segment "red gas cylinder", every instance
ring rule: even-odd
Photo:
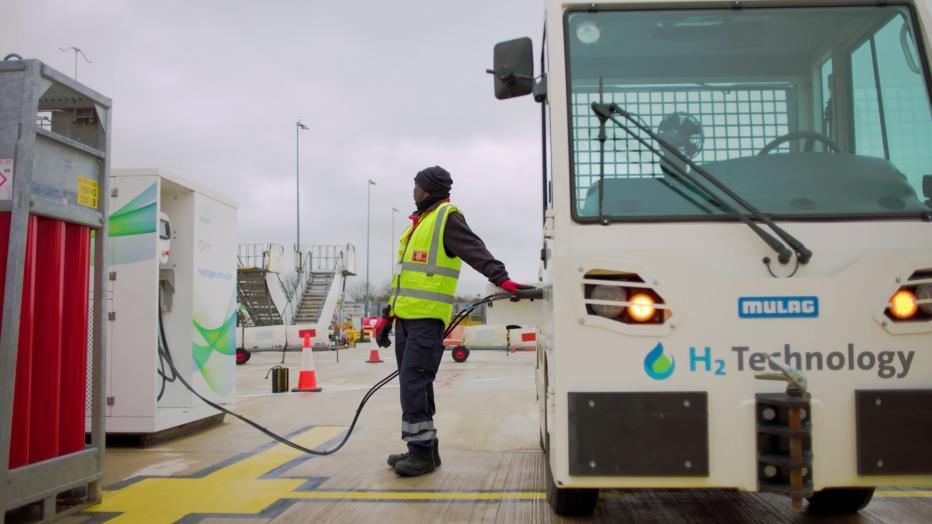
[[[90,262],[90,228],[43,217],[30,217],[24,261],[11,265],[7,259],[10,234],[11,214],[0,213],[0,302],[6,285],[7,270],[22,271],[23,283],[20,316],[9,467],[14,468],[81,450],[84,446],[84,431],[88,337],[88,305]]]

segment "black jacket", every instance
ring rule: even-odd
[[[458,257],[474,269],[485,276],[491,282],[497,286],[509,278],[505,265],[491,255],[484,243],[468,226],[463,215],[459,213],[450,213],[446,223],[443,240],[446,254],[452,257]]]

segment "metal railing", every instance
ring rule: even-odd
[[[337,269],[338,264],[343,257],[345,246],[341,245],[324,245],[320,246],[312,246],[309,254],[311,271],[333,271]]]
[[[308,285],[311,281],[313,272],[332,272],[337,271],[343,261],[347,246],[341,245],[320,245],[311,247],[305,252],[302,248],[301,270],[299,274],[300,278],[296,280],[289,302],[293,323],[296,316]]]
[[[303,299],[304,292],[310,280],[311,270],[311,257],[304,254],[304,250],[297,246],[295,250],[297,259],[300,253],[301,259],[300,265],[296,272],[297,278],[294,278],[290,287],[285,287],[288,304],[285,309],[287,312],[290,308],[290,316],[285,317],[283,311],[283,318],[290,318],[292,323],[294,323],[294,319],[297,314],[298,307]]]
[[[238,248],[237,259],[238,268],[256,268],[268,270],[271,257],[273,253],[280,255],[284,255],[284,248],[281,244],[273,243],[249,243],[245,244],[239,244]]]

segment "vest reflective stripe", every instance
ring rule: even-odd
[[[403,270],[426,273],[430,275],[434,274],[458,278],[461,271],[438,266],[427,265],[409,262],[401,263],[401,269]]]
[[[435,430],[434,424],[432,420],[420,422],[412,423],[402,421],[402,428],[401,428],[403,432],[415,434],[425,430]]]
[[[424,432],[412,435],[403,434],[402,439],[407,442],[417,442],[430,441],[436,438],[436,430],[429,430]]]
[[[393,278],[393,297],[391,305],[392,314],[399,318],[411,319],[430,318],[440,319],[447,325],[452,314],[461,263],[460,258],[448,256],[443,246],[443,236],[449,213],[458,211],[451,203],[444,202],[422,216],[417,226],[409,226],[402,236],[398,251],[398,266],[400,270]]]
[[[407,288],[398,288],[396,296],[402,297],[410,297],[419,299],[430,300],[450,304],[455,303],[455,297],[441,293],[432,292]]]
[[[442,244],[441,236],[441,230],[445,228],[446,220],[447,215],[452,205],[442,204],[437,210],[438,216],[434,225],[433,233],[427,262],[428,266],[437,266],[437,256]]]

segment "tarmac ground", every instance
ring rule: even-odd
[[[443,465],[430,475],[409,479],[399,477],[385,464],[386,455],[402,451],[397,380],[384,387],[369,401],[346,447],[330,456],[310,456],[280,444],[230,416],[219,426],[144,449],[113,447],[107,449],[103,502],[61,522],[156,523],[292,523],[541,522],[632,522],[657,523],[818,522],[837,523],[932,522],[932,488],[879,488],[871,504],[857,516],[822,518],[794,512],[785,497],[733,491],[603,490],[595,515],[585,519],[565,519],[552,514],[544,493],[544,456],[539,447],[533,352],[474,351],[465,363],[456,363],[446,354],[435,384],[438,409],[436,419]],[[368,364],[369,347],[337,352],[314,352],[317,377],[323,392],[272,394],[266,371],[281,360],[281,353],[255,353],[247,365],[237,366],[237,411],[306,446],[329,449],[345,431],[359,402],[369,387],[395,369],[393,350],[382,351],[383,363]],[[300,353],[286,353],[292,387],[297,381]]]

